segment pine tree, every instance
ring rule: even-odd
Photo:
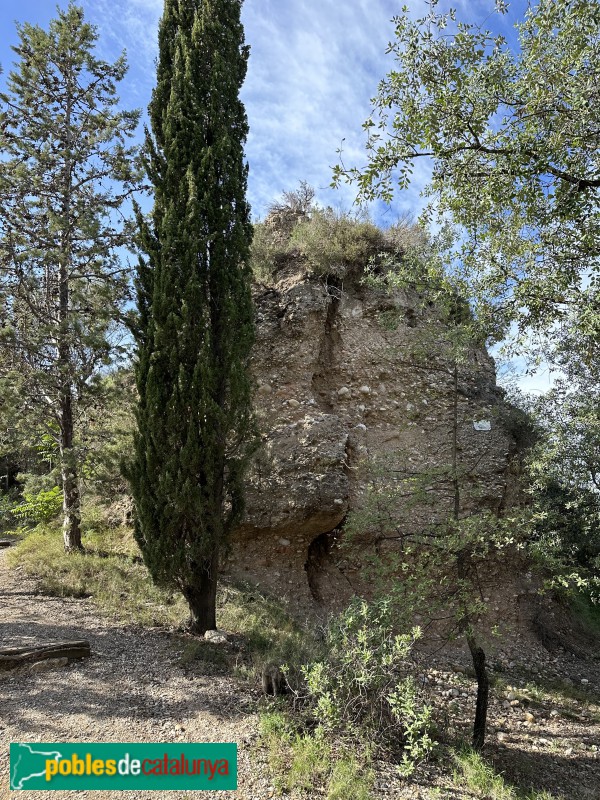
[[[124,77],[127,68],[124,55],[111,65],[93,56],[97,37],[94,27],[84,22],[82,9],[72,4],[51,23],[48,31],[31,25],[18,26],[19,44],[14,49],[20,61],[8,76],[8,92],[1,94],[0,143],[0,326],[4,350],[0,366],[1,390],[18,396],[18,413],[27,424],[56,438],[60,452],[64,509],[64,540],[66,550],[81,550],[79,471],[80,458],[76,446],[77,422],[94,395],[99,377],[120,345],[119,316],[130,291],[128,269],[121,264],[119,249],[130,242],[131,231],[120,223],[123,204],[136,188],[135,149],[126,145],[138,122],[138,113],[117,111],[116,83]]]
[[[141,218],[141,247],[148,257],[139,264],[136,380],[139,394],[135,458],[127,470],[136,505],[136,537],[154,581],[181,590],[191,610],[193,631],[201,633],[216,627],[216,591],[219,556],[243,508],[243,476],[253,432],[248,364],[253,338],[253,317],[248,260],[252,231],[246,198],[247,174],[243,148],[249,126],[238,94],[246,73],[248,48],[244,46],[239,0],[166,0],[160,27],[157,84],[149,107],[152,132],[147,134],[147,171],[154,188],[154,208],[148,223]]]

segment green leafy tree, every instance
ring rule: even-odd
[[[598,338],[598,287],[600,256],[600,95],[600,7],[595,0],[541,0],[527,5],[525,16],[517,25],[518,43],[513,47],[503,37],[456,19],[456,12],[438,13],[438,0],[431,0],[429,15],[415,21],[405,9],[395,20],[395,38],[388,48],[395,59],[394,67],[379,85],[371,118],[366,121],[368,161],[364,168],[337,166],[334,179],[356,181],[362,199],[391,199],[395,191],[409,186],[416,162],[431,158],[433,173],[426,193],[432,200],[424,218],[449,217],[458,227],[458,239],[448,255],[449,263],[461,262],[471,274],[472,287],[479,300],[481,319],[497,320],[501,313],[505,327],[515,321],[521,329],[545,331],[576,307],[579,334]],[[508,4],[496,1],[497,11],[506,14]]]
[[[568,376],[559,380],[550,392],[527,403],[533,419],[537,421],[537,440],[528,457],[531,503],[535,513],[535,537],[531,547],[549,571],[552,585],[583,591],[597,601],[600,587],[600,393],[597,378],[572,360]]]
[[[154,207],[149,223],[141,219],[141,244],[148,258],[140,261],[138,283],[139,323],[135,331],[138,350],[136,376],[139,397],[135,459],[128,469],[137,515],[136,536],[154,581],[180,590],[189,604],[193,630],[200,633],[216,628],[216,592],[219,558],[229,532],[243,511],[243,475],[254,436],[248,366],[254,331],[248,260],[252,231],[246,198],[247,170],[242,149],[249,128],[239,94],[247,69],[248,48],[244,44],[239,0],[166,0],[160,27],[157,83],[150,106],[152,133],[147,136],[148,173],[154,188]]]
[[[63,496],[64,540],[66,550],[81,550],[79,464],[75,438],[79,416],[93,399],[97,379],[121,347],[124,330],[119,324],[119,312],[128,297],[129,273],[122,263],[119,248],[130,243],[130,230],[121,223],[123,205],[136,187],[135,150],[126,143],[137,125],[138,113],[117,111],[116,85],[126,74],[124,55],[111,65],[94,56],[97,35],[94,27],[84,22],[82,9],[72,4],[51,23],[48,31],[28,24],[18,26],[17,66],[9,75],[7,91],[1,94],[0,173],[0,307],[3,354],[1,361],[2,391],[9,399],[18,425],[54,436],[59,446]]]

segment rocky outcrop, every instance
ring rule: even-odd
[[[257,338],[253,356],[253,370],[256,381],[256,409],[264,440],[249,477],[246,516],[235,535],[229,567],[237,576],[245,577],[289,600],[301,612],[330,607],[350,595],[355,584],[357,564],[350,570],[334,547],[348,512],[360,506],[367,481],[369,466],[390,457],[416,470],[435,468],[450,462],[454,419],[458,419],[456,447],[469,462],[470,491],[463,492],[463,511],[480,504],[497,510],[510,501],[511,486],[510,466],[515,444],[503,421],[502,393],[496,388],[494,363],[484,349],[470,349],[462,359],[456,391],[447,342],[448,327],[443,325],[434,308],[415,293],[384,294],[353,283],[291,275],[272,288],[256,288]],[[440,507],[448,501],[440,494]]]

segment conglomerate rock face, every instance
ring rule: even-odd
[[[255,294],[257,313],[257,339],[253,356],[257,413],[264,440],[248,478],[246,515],[235,535],[228,569],[285,599],[301,614],[340,607],[360,584],[360,561],[345,559],[335,546],[348,513],[360,506],[374,464],[399,463],[416,471],[441,468],[449,463],[454,449],[468,466],[471,490],[462,492],[462,513],[481,506],[498,510],[511,503],[517,482],[511,474],[516,445],[503,419],[506,409],[496,385],[494,363],[484,349],[470,349],[461,360],[456,384],[440,318],[416,293],[383,294],[360,285],[298,275],[281,280],[275,288],[257,287]],[[426,522],[430,507],[414,511],[415,520]],[[442,491],[438,505],[442,508],[449,501]]]

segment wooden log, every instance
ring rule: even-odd
[[[11,546],[14,542],[14,540],[6,539],[0,539],[0,548],[7,548]]]
[[[20,647],[0,648],[0,671],[6,671],[14,669],[22,665],[38,662],[47,659],[56,659],[67,658],[69,661],[89,657],[91,653],[89,640],[76,640],[74,641],[66,641]]]

